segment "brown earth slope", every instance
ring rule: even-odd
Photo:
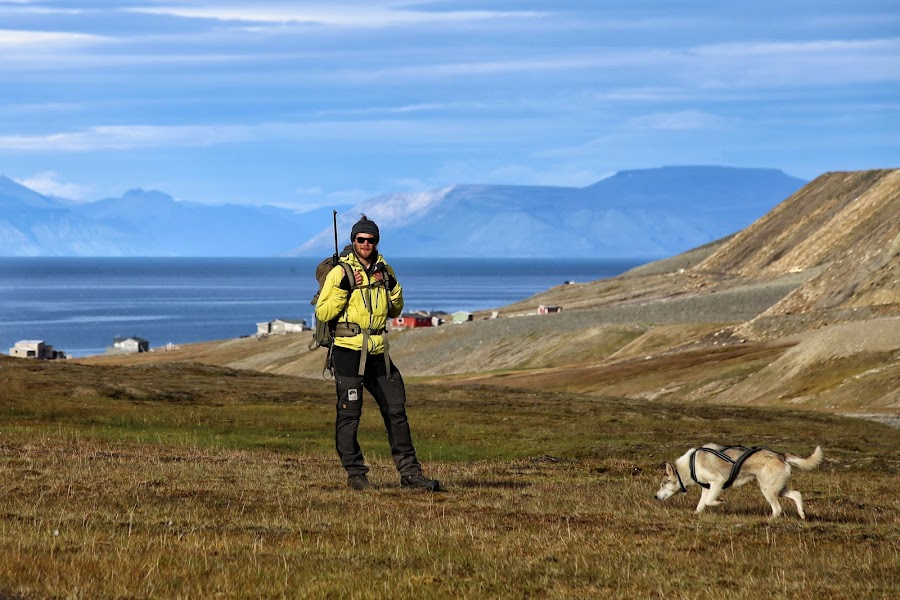
[[[830,322],[867,319],[877,315],[897,314],[900,302],[900,169],[849,173],[831,173],[821,176],[729,241],[695,268],[699,272],[721,273],[746,279],[777,278],[792,273],[813,271],[813,277],[755,319],[740,328],[742,335],[773,338],[783,334],[790,323],[800,322],[799,330]],[[806,315],[804,319],[778,319],[793,315]]]

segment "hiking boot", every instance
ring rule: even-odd
[[[371,485],[366,474],[357,475],[349,476],[347,481],[347,485],[354,490],[360,491],[368,489],[372,486]]]
[[[429,479],[420,473],[415,475],[401,476],[400,484],[402,488],[411,489],[420,489],[435,492],[442,490],[439,480]]]

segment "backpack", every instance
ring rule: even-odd
[[[315,275],[318,282],[318,288],[311,301],[311,305],[315,307],[327,276],[336,266],[340,266],[344,269],[351,291],[356,287],[355,277],[352,267],[346,262],[339,260],[338,256],[334,255],[323,260],[316,266]],[[313,332],[313,337],[308,347],[310,351],[323,347],[330,348],[334,340],[334,332],[339,316],[329,321],[322,322],[315,318],[315,328]]]

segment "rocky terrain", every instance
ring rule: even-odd
[[[511,306],[497,308],[500,317],[491,320],[487,311],[471,323],[391,333],[391,354],[408,379],[572,391],[586,394],[697,403],[784,406],[869,415],[890,420],[900,416],[900,169],[823,174],[740,233],[672,258],[646,265],[615,278],[554,288]],[[308,377],[321,377],[324,351],[307,351],[308,333],[257,339],[244,339],[193,345],[180,351],[129,358],[96,357],[85,362],[196,360],[212,364]],[[536,315],[540,304],[563,306],[560,314]]]

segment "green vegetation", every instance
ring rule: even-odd
[[[900,578],[900,499],[897,495],[900,431],[878,424],[819,413],[626,400],[471,385],[409,385],[409,413],[416,443],[428,473],[444,481],[449,491],[435,495],[400,490],[375,404],[367,398],[361,436],[376,488],[359,494],[348,490],[333,450],[333,384],[187,363],[118,367],[0,360],[0,597],[273,597],[344,598],[494,597],[889,598]],[[794,472],[794,487],[804,494],[809,520],[801,522],[788,501],[782,520],[768,521],[768,506],[754,484],[725,492],[726,504],[694,516],[698,488],[662,504],[653,500],[662,463],[705,441],[757,444],[805,455],[821,443],[827,462],[814,473]]]

